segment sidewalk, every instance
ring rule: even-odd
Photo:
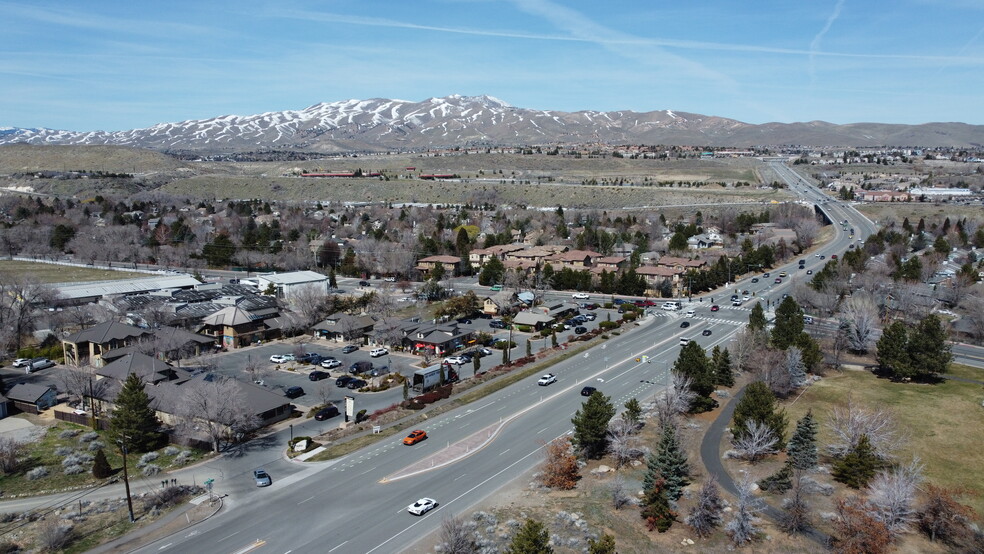
[[[214,503],[209,503],[207,497],[203,495],[184,504],[165,516],[145,526],[136,529],[119,538],[96,547],[87,552],[94,553],[121,553],[132,552],[140,548],[178,533],[208,519],[220,511],[223,506],[222,497],[216,497]]]

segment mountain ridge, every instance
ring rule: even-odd
[[[461,146],[514,146],[538,144],[654,144],[745,147],[779,145],[830,147],[886,146],[980,148],[984,143],[984,126],[953,122],[937,122],[914,125],[875,123],[835,124],[823,121],[751,124],[728,118],[671,110],[637,112],[629,110],[568,112],[519,108],[489,95],[469,96],[455,95],[432,97],[419,102],[380,98],[323,102],[298,110],[273,111],[244,116],[229,114],[207,119],[162,123],[141,129],[81,132],[40,128],[0,127],[0,143],[120,145],[171,151],[226,152],[271,149],[302,150],[327,153],[357,151],[415,150]]]

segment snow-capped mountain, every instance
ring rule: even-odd
[[[856,124],[838,125],[822,122],[753,125],[730,119],[667,110],[646,112],[620,111],[607,112],[591,111],[568,112],[519,109],[493,97],[453,95],[416,102],[390,99],[350,100],[312,105],[308,108],[244,116],[228,115],[207,119],[158,124],[148,128],[111,132],[77,132],[62,130],[0,127],[0,144],[23,142],[35,144],[110,144],[176,151],[236,151],[282,149],[334,152],[397,149],[401,150],[468,145],[514,145],[599,142],[618,144],[666,144],[740,146],[791,144],[845,146],[975,146],[984,144],[984,127],[954,123],[933,123],[921,125]]]

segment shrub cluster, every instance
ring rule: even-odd
[[[412,409],[421,409],[426,405],[450,397],[452,390],[452,385],[448,384],[440,387],[437,387],[431,391],[410,399],[406,403],[406,407]]]

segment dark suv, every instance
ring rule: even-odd
[[[305,393],[302,387],[296,386],[291,386],[285,390],[285,396],[288,398],[294,399],[304,395]]]
[[[495,319],[489,322],[489,326],[492,328],[499,329],[506,329],[506,325],[504,321]]]

